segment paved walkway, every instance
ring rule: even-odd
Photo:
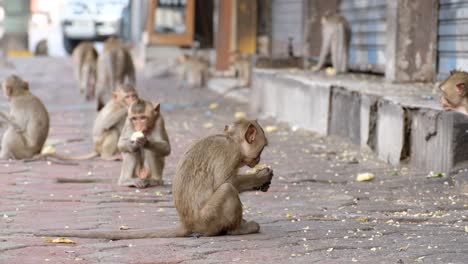
[[[93,160],[71,165],[51,164],[43,161],[31,163],[0,161],[0,263],[267,263],[468,263],[468,174],[464,172],[451,177],[427,178],[427,172],[402,168],[393,168],[379,161],[370,153],[361,152],[355,147],[339,139],[325,138],[300,130],[296,130],[270,120],[259,120],[264,126],[273,125],[280,129],[276,132],[268,134],[270,145],[264,152],[263,162],[273,166],[275,174],[271,187],[267,193],[250,192],[242,194],[245,218],[261,223],[261,233],[247,236],[225,236],[205,238],[149,239],[113,241],[71,238],[76,244],[55,244],[31,235],[32,230],[65,228],[72,229],[118,229],[122,226],[136,229],[174,226],[179,219],[173,206],[170,183],[177,161],[194,139],[222,131],[224,125],[232,121],[236,111],[246,111],[247,106],[226,100],[219,100],[218,96],[206,90],[178,90],[173,79],[151,80],[140,78],[137,83],[144,97],[164,103],[163,110],[173,150],[167,162],[164,178],[166,186],[140,190],[116,186],[121,163]],[[71,61],[64,59],[17,59],[17,71],[30,82],[31,90],[43,99],[51,113],[50,143],[56,143],[59,151],[72,154],[85,153],[91,149],[90,130],[94,116],[93,104],[83,102],[72,81]],[[56,177],[91,178],[99,179],[98,183],[78,184],[58,184]],[[356,182],[356,174],[364,172],[376,174],[372,182]],[[220,106],[211,112],[207,104],[217,102]],[[7,107],[6,100],[1,98],[0,108]],[[3,71],[0,75],[2,80],[7,73]]]

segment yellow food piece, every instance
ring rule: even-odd
[[[331,76],[335,76],[337,73],[336,69],[332,67],[327,67],[325,71],[326,73],[326,75]]]
[[[251,169],[246,171],[247,174],[254,174],[266,168],[270,168],[271,167],[265,164],[259,164],[255,166],[255,167]]]
[[[356,179],[358,182],[369,181],[373,180],[375,177],[375,175],[371,173],[361,173],[359,174],[358,174]]]
[[[209,109],[213,110],[218,108],[218,104],[216,103],[212,103],[209,105]]]
[[[76,242],[75,242],[70,239],[62,237],[58,238],[54,238],[56,239],[50,238],[45,238],[44,241],[48,243],[52,243],[69,244],[76,244]]]
[[[235,115],[235,119],[239,120],[244,119],[248,118],[247,117],[245,112],[236,112]]]
[[[120,225],[119,230],[128,230],[131,229],[127,226],[121,226]]]
[[[213,124],[211,123],[206,123],[202,126],[205,128],[210,129],[208,128],[213,128]]]
[[[269,133],[273,133],[278,131],[278,128],[275,126],[266,126],[265,131]]]
[[[131,136],[130,140],[133,141],[138,140],[136,139],[140,138],[144,137],[144,134],[140,131],[136,131],[138,132],[134,132]]]
[[[54,154],[56,153],[56,149],[52,146],[48,145],[50,146],[47,146],[43,147],[42,152],[41,150],[41,154],[45,155],[48,154]]]

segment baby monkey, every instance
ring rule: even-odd
[[[451,71],[449,77],[440,84],[439,88],[442,94],[440,99],[442,106],[445,110],[459,112],[464,114],[468,114],[468,72],[460,71]]]
[[[121,152],[123,157],[121,172],[118,184],[124,186],[143,188],[156,185],[163,185],[163,180],[162,175],[164,167],[165,157],[170,154],[171,148],[163,117],[160,111],[160,104],[153,105],[150,101],[138,100],[129,107],[128,112],[128,116],[121,134],[118,144],[118,148]]]

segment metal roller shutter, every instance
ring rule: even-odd
[[[296,56],[302,55],[303,48],[303,37],[304,5],[304,0],[272,0],[272,52],[275,57],[288,57],[288,48],[289,38],[292,38],[294,54]]]
[[[387,7],[386,0],[347,0],[341,2],[339,9],[340,13],[346,18],[350,25],[352,33],[351,40],[349,60],[349,66],[351,70],[368,71],[378,73],[385,73],[386,30],[387,26],[386,21],[386,17]]]
[[[438,74],[437,78],[440,80],[445,78],[449,75],[449,71],[455,69],[468,70],[468,1],[458,0],[439,0],[438,37],[437,53],[438,59],[437,70]]]

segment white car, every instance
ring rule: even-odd
[[[72,52],[74,47],[81,41],[86,40],[103,40],[110,36],[120,36],[122,30],[121,26],[123,10],[129,5],[129,0],[66,0],[63,8],[62,19],[61,19],[64,43],[65,48],[68,53]]]

